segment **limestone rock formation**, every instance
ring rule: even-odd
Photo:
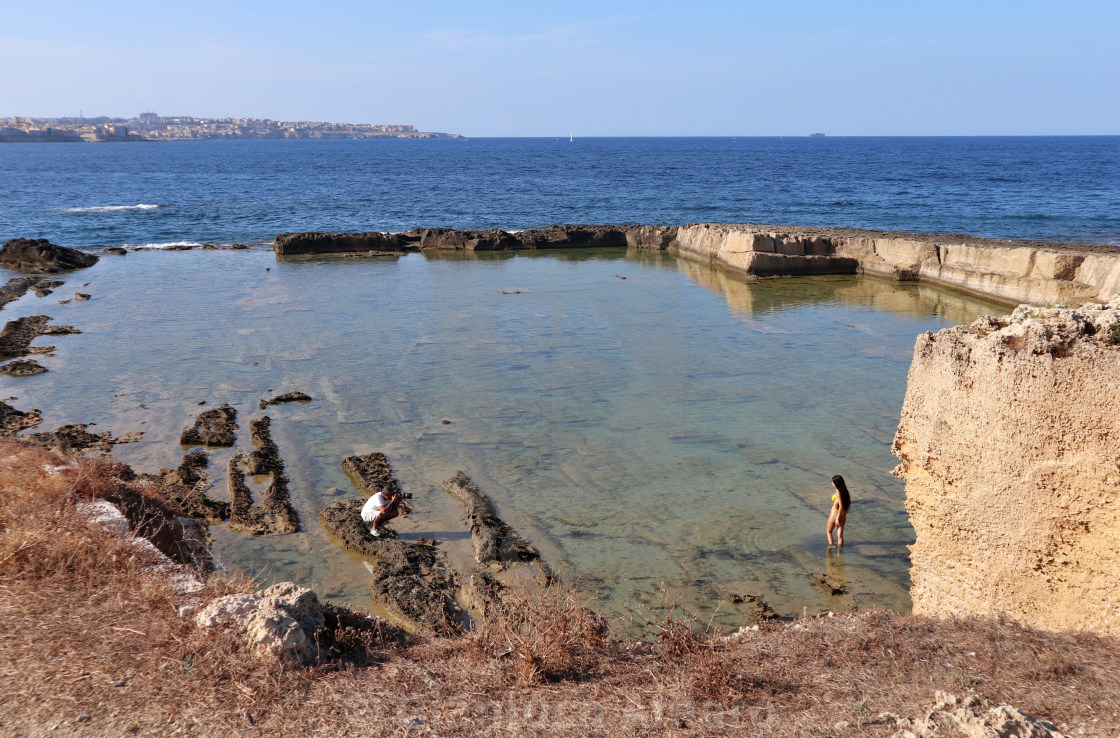
[[[8,322],[0,333],[0,359],[5,359],[37,354],[49,355],[55,346],[47,346],[29,347],[32,341],[42,335],[65,335],[81,332],[70,326],[49,326],[50,317],[43,315],[22,317]]]
[[[1010,705],[994,705],[990,702],[974,695],[961,698],[949,693],[938,691],[935,695],[936,702],[923,717],[915,719],[886,714],[880,716],[876,722],[895,728],[894,738],[933,738],[946,735],[962,735],[968,738],[1066,738],[1054,724],[1034,717]]]
[[[1120,249],[1115,246],[1042,242],[1009,242],[958,235],[908,234],[853,229],[784,227],[748,224],[690,224],[683,226],[556,225],[516,232],[459,230],[445,228],[419,229],[403,233],[298,233],[277,235],[273,246],[278,255],[329,253],[399,253],[421,249],[428,252],[607,247],[668,250],[758,277],[866,273],[899,280],[929,281],[1013,303],[1077,302],[1120,294]]]
[[[325,624],[323,609],[315,593],[290,582],[283,582],[256,593],[230,595],[213,600],[196,615],[196,624],[200,627],[216,627],[226,625],[238,628],[258,655],[289,663],[312,663],[317,655],[316,634]]]
[[[901,461],[896,473],[906,481],[906,504],[917,537],[911,553],[914,612],[929,615],[1006,615],[1024,624],[1045,629],[1084,629],[1120,635],[1120,457],[1120,298],[1106,305],[1090,303],[1079,309],[1020,307],[1004,318],[983,317],[971,324],[918,336],[893,451]]]
[[[54,244],[44,239],[31,239],[17,238],[7,241],[0,249],[0,266],[23,271],[42,273],[55,273],[89,267],[98,262],[98,255]]]
[[[229,524],[231,529],[262,535],[293,533],[299,530],[298,516],[291,504],[288,488],[288,479],[283,473],[284,467],[269,436],[267,422],[254,421],[254,440],[260,442],[261,448],[250,458],[238,450],[228,463],[228,483],[231,501]],[[271,483],[255,504],[245,478],[246,468],[252,473],[271,473]],[[268,421],[267,417],[260,420]]]

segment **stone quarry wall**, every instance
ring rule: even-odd
[[[402,233],[290,233],[277,235],[273,246],[278,255],[349,253],[462,252],[559,248],[616,247],[669,250],[756,277],[868,273],[893,279],[928,281],[1015,304],[1077,304],[1086,300],[1103,300],[1120,293],[1120,249],[1107,246],[1037,242],[1010,242],[953,235],[946,236],[881,232],[852,229],[817,229],[735,224],[692,224],[684,226],[558,226],[514,232],[495,230],[417,229]]]
[[[981,318],[972,324],[924,334],[917,340],[894,451],[901,463],[895,472],[906,481],[907,508],[917,536],[911,553],[914,612],[941,615],[1007,615],[1024,624],[1047,629],[1084,629],[1120,635],[1120,298],[1106,306],[1091,303],[1078,310],[1021,307],[1004,319]]]

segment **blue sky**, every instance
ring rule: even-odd
[[[713,135],[800,135],[817,130],[833,135],[1118,134],[1120,125],[1120,2],[1087,0],[1073,2],[917,0],[910,2],[571,2],[326,2],[156,2],[79,3],[9,3],[0,20],[0,116],[133,115],[147,110],[168,114],[415,124],[418,128],[483,136]]]

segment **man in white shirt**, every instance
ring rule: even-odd
[[[381,533],[380,527],[390,520],[398,516],[401,497],[394,486],[386,485],[381,491],[371,496],[361,510],[361,517],[366,523],[371,523],[370,534],[374,537],[380,537]]]

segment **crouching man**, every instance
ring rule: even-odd
[[[381,527],[390,520],[398,516],[400,511],[401,496],[394,486],[386,485],[381,491],[370,497],[361,510],[361,516],[364,522],[371,523],[370,534],[376,538],[382,535]]]

